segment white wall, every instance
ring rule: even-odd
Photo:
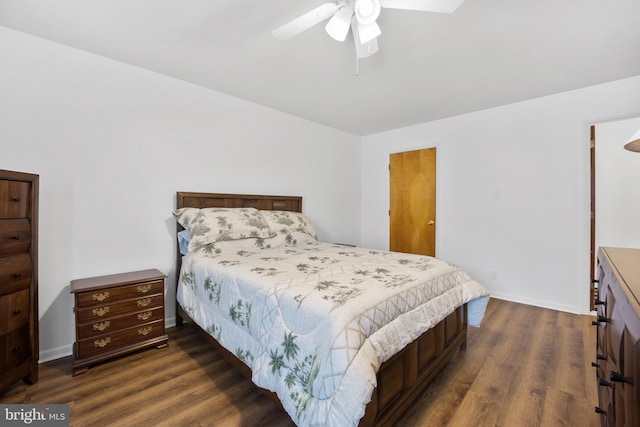
[[[572,312],[588,313],[589,266],[589,125],[601,121],[640,115],[640,76],[633,78],[418,125],[365,137],[362,141],[362,245],[381,249],[388,248],[388,158],[390,153],[435,146],[438,151],[437,256],[458,264],[488,288],[495,297]]]
[[[597,124],[596,133],[596,247],[604,246],[640,248],[640,154],[622,149],[632,135],[640,129],[640,118],[634,118],[625,120]]]
[[[188,191],[303,195],[303,210],[312,220],[322,240],[359,242],[360,150],[358,137],[184,82],[0,27],[0,168],[40,174],[40,196],[39,295],[41,360],[46,360],[69,354],[74,337],[72,306],[69,283],[72,279],[155,267],[167,275],[167,317],[174,317],[175,227],[171,212],[175,206],[175,191]]]

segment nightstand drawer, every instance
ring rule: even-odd
[[[90,323],[80,324],[77,329],[78,339],[90,338],[95,336],[114,332],[123,329],[140,325],[146,323],[164,319],[164,307],[156,307],[151,309],[121,316],[98,320]]]
[[[17,367],[30,355],[29,336],[29,325],[27,324],[21,328],[4,335],[0,336],[0,371],[5,371]]]
[[[162,335],[164,334],[164,320],[158,320],[158,321],[141,325],[135,327],[122,330],[108,334],[104,334],[99,336],[86,339],[79,340],[76,350],[78,357],[85,357],[92,354],[104,352],[117,349],[118,347],[137,342],[143,339],[147,339]]]
[[[164,305],[164,298],[163,293],[151,296],[109,304],[105,304],[86,308],[77,309],[77,321],[80,323],[93,322],[111,317],[154,308],[159,307]]]
[[[80,308],[134,298],[162,293],[164,289],[164,281],[160,280],[149,282],[96,290],[89,292],[84,292],[76,294],[77,306]]]
[[[22,254],[28,252],[31,244],[31,226],[28,219],[2,219],[0,222],[0,257]]]
[[[32,265],[30,256],[27,254],[13,256],[0,258],[0,295],[12,293],[22,289],[26,289],[30,286],[32,277]]]
[[[29,289],[20,291],[0,297],[0,335],[2,335],[19,328],[28,322],[29,312]]]
[[[4,180],[0,180],[0,218],[25,218],[29,216],[30,208],[30,194],[31,186],[30,182],[22,181]]]

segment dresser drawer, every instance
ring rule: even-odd
[[[123,301],[111,304],[106,304],[85,308],[77,309],[77,319],[78,323],[94,322],[100,320],[131,313],[163,306],[164,304],[164,298],[163,294],[159,294],[132,300]]]
[[[77,329],[78,339],[83,339],[117,331],[131,327],[138,326],[146,323],[164,319],[164,307],[156,307],[151,309],[121,316],[98,320],[90,323],[79,324]]]
[[[4,335],[0,336],[0,371],[5,371],[16,367],[22,363],[30,355],[29,340],[29,325],[27,324],[21,328]]]
[[[25,218],[29,216],[30,208],[30,194],[31,186],[30,182],[6,180],[0,180],[0,218]]]
[[[30,286],[32,277],[32,266],[29,254],[24,254],[13,256],[0,258],[0,295],[12,293]]]
[[[4,219],[0,221],[0,257],[3,257],[20,254],[27,253],[29,250],[31,242],[31,227],[29,219]]]
[[[0,336],[19,328],[28,322],[29,310],[29,289],[20,291],[0,297]]]
[[[162,293],[164,289],[164,280],[158,280],[144,283],[140,283],[131,285],[115,287],[87,292],[77,293],[76,296],[77,307],[80,308],[134,298]]]
[[[125,345],[135,343],[145,339],[156,337],[164,334],[164,320],[158,320],[158,321],[141,325],[135,327],[122,330],[115,332],[77,341],[77,345],[76,349],[78,357],[85,357],[93,354],[105,352],[116,349]]]

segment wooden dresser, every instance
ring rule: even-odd
[[[74,347],[73,375],[84,373],[91,364],[99,362],[150,346],[165,347],[168,339],[165,333],[164,284],[165,276],[156,269],[75,280],[70,283],[70,290],[75,296],[76,341]]]
[[[597,359],[594,364],[597,373],[599,406],[595,409],[601,416],[602,426],[635,427],[640,426],[640,249],[630,249],[603,247],[598,252],[598,281],[597,319],[594,323],[597,327]]]
[[[38,332],[38,194],[39,175],[0,170],[0,393],[21,378],[30,385],[38,380],[39,341]]]

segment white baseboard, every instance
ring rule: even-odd
[[[73,349],[73,344],[63,346],[52,349],[45,350],[41,350],[39,356],[39,363],[43,363],[72,355]]]
[[[534,300],[532,299],[517,297],[508,294],[498,293],[492,291],[490,296],[493,298],[534,306],[549,309],[566,312],[574,314],[589,314],[582,311],[578,307],[561,304],[557,304],[547,301]]]

